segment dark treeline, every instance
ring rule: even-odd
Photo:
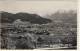
[[[18,19],[21,19],[23,21],[29,21],[30,23],[37,24],[45,24],[51,22],[51,20],[46,18],[44,18],[36,14],[32,14],[21,12],[15,14],[2,11],[1,12],[1,22],[4,23],[11,23]]]

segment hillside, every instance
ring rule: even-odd
[[[22,13],[24,12],[16,13],[16,14],[5,12],[2,11],[1,14],[1,22],[4,23],[11,23],[18,19],[21,19],[23,21],[27,21],[34,24],[45,24],[51,22],[51,20],[46,18],[44,18],[36,14]]]

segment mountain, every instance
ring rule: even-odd
[[[21,12],[15,14],[2,11],[1,14],[1,23],[11,23],[18,19],[21,19],[21,21],[27,21],[34,24],[45,24],[51,22],[51,20],[46,18],[44,18],[36,14],[33,14]]]
[[[63,23],[76,24],[77,22],[77,12],[74,10],[69,10],[71,11],[66,11],[62,12],[58,11],[50,15],[48,15],[46,16],[50,18],[48,19],[51,19],[53,22],[58,23],[62,23],[63,25]]]

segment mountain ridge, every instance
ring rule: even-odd
[[[34,24],[43,24],[50,23],[52,21],[50,19],[44,18],[40,16],[41,15],[27,13],[21,12],[15,14],[7,12],[3,12],[5,11],[1,12],[1,23],[11,23],[18,19],[21,19],[23,21],[27,21]]]

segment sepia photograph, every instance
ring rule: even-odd
[[[0,0],[0,49],[3,50],[77,50],[77,0]]]

